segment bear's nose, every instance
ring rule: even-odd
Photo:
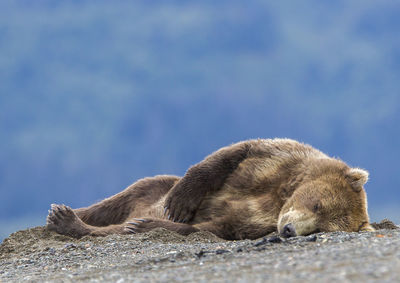
[[[289,224],[287,224],[283,227],[282,236],[286,238],[298,236],[296,234],[296,231],[294,227],[290,222]]]

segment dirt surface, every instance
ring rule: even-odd
[[[114,235],[103,238],[86,237],[77,240],[48,231],[42,226],[13,233],[0,244],[0,282],[67,282],[86,281],[125,282],[129,281],[142,282],[169,281],[196,282],[245,282],[286,281],[307,282],[311,281],[326,282],[400,282],[400,228],[389,221],[385,220],[372,225],[380,230],[373,232],[351,233],[340,232],[315,234],[310,236],[285,239],[272,235],[257,240],[225,241],[207,232],[195,233],[185,237],[163,229],[157,229],[147,233],[126,236]]]

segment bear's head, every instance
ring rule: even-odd
[[[369,219],[367,211],[367,201],[365,192],[363,186],[368,180],[368,172],[364,170],[356,168],[351,168],[336,159],[311,166],[307,170],[308,174],[287,200],[281,209],[278,220],[278,232],[285,237],[289,237],[301,235],[306,235],[317,232],[344,231],[373,231],[374,229],[369,223]]]

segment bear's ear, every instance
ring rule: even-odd
[[[353,189],[354,190],[358,192],[359,190],[360,192],[363,186],[368,180],[369,173],[366,171],[362,169],[358,168],[351,168],[347,171],[346,176],[346,178]]]

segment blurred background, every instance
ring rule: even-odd
[[[12,1],[0,1],[0,240],[16,230],[43,224],[51,203],[64,203],[74,208],[86,206],[118,192],[137,179],[158,174],[183,175],[187,168],[222,146],[250,138],[288,137],[308,143],[332,156],[339,157],[350,165],[365,168],[370,172],[370,182],[366,185],[371,221],[379,221],[386,217],[400,224],[400,176],[398,168],[400,153],[400,5],[397,1],[256,1]]]

